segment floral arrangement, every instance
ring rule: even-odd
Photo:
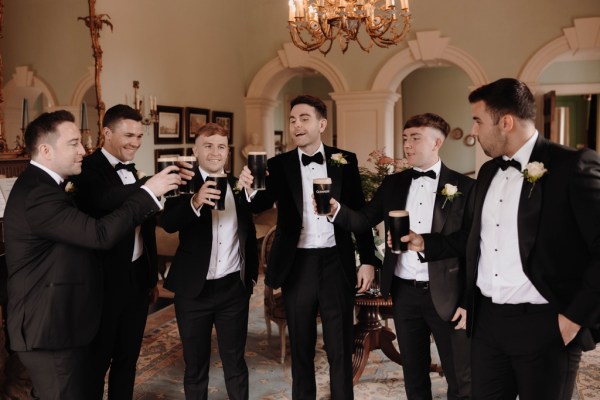
[[[397,159],[390,157],[385,154],[385,148],[381,149],[377,149],[371,152],[367,161],[374,165],[374,170],[364,166],[359,167],[362,187],[366,200],[370,201],[386,176],[398,172],[411,168],[406,159],[405,158]]]
[[[525,168],[522,172],[523,178],[527,180],[528,182],[532,184],[528,197],[530,198],[533,190],[537,181],[541,179],[548,171],[542,162],[535,162],[535,161],[527,164]]]

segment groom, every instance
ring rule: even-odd
[[[493,158],[481,167],[475,187],[471,228],[446,237],[439,235],[409,235],[411,250],[425,250],[426,259],[431,260],[466,251],[467,266],[466,295],[464,301],[468,307],[468,328],[472,333],[472,381],[473,399],[514,399],[518,394],[520,399],[570,399],[582,351],[594,347],[593,330],[600,318],[600,160],[597,153],[588,149],[578,151],[549,142],[539,135],[534,126],[536,109],[533,95],[524,83],[514,79],[504,78],[477,89],[469,95],[474,123],[472,131],[486,154]]]

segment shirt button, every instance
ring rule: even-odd
[[[422,203],[419,203],[419,205],[422,205]]]
[[[493,275],[497,277],[498,275],[499,274],[495,274]]]
[[[497,250],[499,249],[494,249],[495,252],[499,251]]]
[[[496,224],[497,227],[499,227],[499,224]]]
[[[498,201],[503,202],[503,200],[501,199]]]

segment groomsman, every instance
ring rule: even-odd
[[[332,179],[331,193],[356,210],[365,204],[355,154],[325,145],[321,142],[321,135],[327,124],[327,112],[325,104],[315,96],[303,95],[292,100],[289,123],[291,136],[298,148],[268,160],[268,175],[266,181],[266,190],[255,192],[250,186],[253,179],[249,168],[245,166],[239,179],[250,196],[253,212],[260,212],[270,208],[276,203],[278,213],[277,226],[264,282],[274,288],[282,288],[289,331],[292,357],[293,399],[316,399],[316,387],[314,361],[317,331],[316,319],[319,312],[323,327],[323,334],[330,370],[331,399],[353,399],[352,377],[353,317],[355,291],[364,292],[369,288],[374,276],[373,264],[378,263],[371,231],[356,236],[362,266],[357,272],[352,238],[349,232],[338,228],[329,223],[326,217],[314,215],[312,204],[313,179],[327,177]]]
[[[470,344],[464,331],[455,329],[456,322],[460,322],[459,300],[464,286],[464,259],[457,257],[435,262],[421,263],[416,252],[411,251],[401,254],[394,254],[386,247],[380,286],[383,297],[392,296],[395,327],[402,356],[405,387],[408,399],[432,399],[429,371],[431,361],[429,337],[433,334],[448,385],[447,399],[470,399]],[[385,231],[389,230],[388,213],[393,210],[408,210],[411,230],[422,233],[433,232],[450,233],[462,228],[464,212],[474,180],[446,167],[439,157],[439,152],[451,127],[438,115],[427,113],[410,117],[404,126],[403,137],[404,152],[411,169],[386,177],[371,201],[359,211],[355,211],[332,200],[332,216],[339,210],[334,220],[335,224],[354,231],[364,231],[385,220]]]
[[[8,275],[8,328],[12,349],[16,352],[28,371],[33,383],[34,397],[45,400],[80,400],[89,398],[88,368],[91,362],[89,345],[96,334],[100,323],[102,302],[102,267],[92,250],[111,249],[122,237],[160,209],[160,204],[156,197],[176,187],[181,181],[178,175],[167,173],[177,168],[172,167],[156,175],[139,188],[116,210],[100,219],[95,219],[78,210],[72,198],[74,188],[70,185],[64,186],[66,178],[80,173],[84,150],[81,141],[81,134],[69,112],[63,110],[43,114],[30,123],[25,133],[25,144],[32,161],[15,183],[5,209],[5,232]]]
[[[524,83],[514,79],[504,78],[476,89],[469,96],[474,123],[472,131],[487,155],[493,158],[481,167],[474,190],[474,210],[470,227],[452,236],[430,235],[409,235],[411,249],[419,251],[425,249],[426,259],[437,259],[457,252],[466,254],[467,263],[465,303],[468,311],[468,330],[472,336],[472,377],[473,397],[479,399],[548,399],[570,400],[582,351],[594,347],[593,328],[598,328],[600,312],[600,175],[600,157],[592,150],[575,150],[550,142],[542,137],[535,128],[536,108],[533,95]]]
[[[196,134],[193,151],[199,163],[192,181],[199,189],[196,193],[168,199],[160,219],[161,224],[168,233],[179,232],[180,243],[164,286],[175,293],[174,303],[185,363],[184,384],[186,400],[207,399],[211,350],[211,336],[214,325],[216,329],[219,352],[223,365],[225,384],[229,398],[233,400],[249,399],[248,371],[244,356],[247,333],[249,300],[258,276],[258,252],[255,228],[248,203],[241,197],[234,176],[228,176],[227,191],[222,192],[215,188],[215,182],[207,180],[209,174],[223,174],[229,152],[227,132],[221,125],[209,123],[201,127]],[[225,211],[212,210],[216,200],[225,196]]]
[[[110,370],[108,378],[108,400],[131,399],[133,395],[136,367],[147,317],[149,303],[155,302],[158,296],[157,281],[157,255],[155,234],[156,220],[152,218],[133,228],[113,248],[100,254],[103,265],[104,300],[100,327],[92,345],[95,360],[92,386],[93,398],[99,400],[103,397],[106,372]],[[82,174],[72,179],[78,192],[76,198],[81,210],[96,218],[100,218],[116,209],[141,187],[147,179],[139,179],[133,160],[141,144],[144,134],[140,113],[127,105],[119,104],[107,110],[103,119],[104,145],[83,160]]]

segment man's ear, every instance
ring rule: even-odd
[[[324,119],[324,118],[319,121],[320,127],[320,133],[323,133],[327,125],[327,119]]]
[[[52,146],[46,143],[43,143],[38,145],[38,154],[43,158],[47,160],[51,159],[53,150]]]
[[[507,132],[512,130],[515,124],[515,117],[509,114],[505,114],[507,115],[502,116],[498,124],[503,131]]]

